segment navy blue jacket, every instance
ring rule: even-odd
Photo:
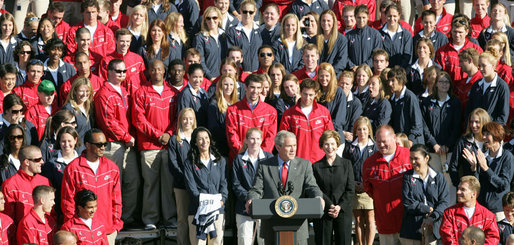
[[[76,71],[74,67],[70,64],[61,60],[59,63],[57,70],[57,80],[56,82],[50,71],[45,66],[44,72],[44,76],[43,74],[42,80],[48,80],[53,82],[56,88],[57,93],[58,92],[60,87],[63,83],[67,81],[76,74]]]
[[[423,84],[422,74],[418,70],[413,67],[417,60],[417,59],[413,62],[412,62],[411,66],[407,67],[406,71],[407,79],[407,85],[406,83],[407,88],[413,92],[416,96],[420,97],[425,91]]]
[[[480,166],[477,166],[477,170],[474,175],[478,178],[481,184],[480,192],[478,196],[477,201],[492,212],[494,213],[503,211],[502,197],[510,191],[510,186],[514,171],[514,157],[509,151],[503,151],[501,156],[495,158],[488,162],[489,169],[487,171],[483,171]]]
[[[199,205],[199,199],[200,193],[213,194],[222,194],[222,200],[225,204],[228,196],[228,189],[226,169],[226,160],[222,157],[217,161],[211,159],[209,163],[209,168],[202,164],[200,165],[193,164],[188,158],[184,164],[184,174],[186,183],[186,187],[190,196],[189,209],[189,215],[195,215]],[[225,207],[221,207],[220,213],[223,213]]]
[[[382,36],[384,50],[388,51],[389,57],[389,63],[391,67],[398,65],[404,68],[407,68],[412,58],[413,50],[412,37],[410,31],[404,28],[401,25],[397,26],[403,31],[395,34],[393,39],[386,31],[387,25],[383,25],[385,26],[379,30]]]
[[[338,87],[336,93],[336,94],[333,100],[329,102],[317,102],[320,104],[324,106],[329,110],[333,123],[334,129],[338,132],[339,132],[341,136],[343,136],[344,126],[346,122],[346,115],[347,103],[345,94],[342,88]]]
[[[184,176],[184,165],[186,160],[188,156],[187,155],[190,149],[190,143],[186,140],[177,141],[177,135],[173,134],[171,137],[168,144],[169,169],[173,177],[173,187],[180,189],[186,189],[186,186]]]
[[[245,152],[242,152],[237,155],[233,162],[232,169],[233,184],[232,185],[233,190],[236,197],[235,212],[242,215],[249,215],[246,213],[245,206],[248,192],[253,185],[255,175],[257,171],[257,167],[253,165],[249,159],[243,159]],[[257,161],[257,164],[263,160],[273,157],[273,154],[263,151],[262,152],[264,156],[260,156]]]
[[[208,106],[207,113],[207,127],[212,134],[212,138],[215,140],[215,144],[216,148],[222,156],[228,156],[229,151],[227,138],[226,134],[226,130],[225,119],[226,113],[222,113],[220,112],[216,102],[216,98],[212,97]]]
[[[177,105],[177,111],[179,112],[183,109],[188,107],[192,108],[195,112],[198,126],[203,126],[207,125],[206,112],[209,101],[207,94],[202,88],[199,89],[205,92],[204,94],[200,92],[194,96],[189,85],[180,92]]]
[[[449,41],[446,35],[436,30],[434,30],[433,34],[428,38],[431,40],[434,47],[434,51],[436,51],[441,47],[448,43]],[[419,34],[424,31],[421,31],[413,37],[413,48],[412,61],[413,61],[417,60],[416,47],[417,42],[423,37]]]
[[[160,50],[155,55],[154,53],[154,57],[150,57],[147,51],[147,46],[145,45],[139,49],[138,53],[143,59],[145,66],[149,72],[150,65],[152,61],[157,60],[161,60],[163,63],[166,70],[167,70],[170,63],[173,59],[171,58],[174,58],[172,54],[172,52],[173,52],[171,47],[172,45],[171,41],[168,41],[170,46],[169,53],[167,57],[162,57],[162,49],[158,49]]]
[[[200,10],[198,5],[195,0],[182,0],[182,3],[178,5],[175,5],[178,12],[182,14],[184,19],[184,27],[186,32],[188,36],[191,36],[195,34],[194,29],[198,19]],[[150,21],[149,24],[151,23]]]
[[[368,117],[369,121],[370,120],[373,131],[375,132],[377,128],[381,125],[385,124],[389,124],[389,123],[391,119],[392,110],[390,102],[386,99],[381,99],[377,101],[373,100],[365,107],[363,112],[362,115]]]
[[[143,38],[143,36],[135,37],[137,36],[132,35],[132,38],[129,50],[134,53],[138,53],[142,46],[143,47],[145,44]]]
[[[392,108],[391,125],[396,133],[402,132],[406,134],[411,141],[415,144],[424,144],[423,133],[423,121],[419,104],[419,99],[411,91],[404,87],[405,91],[405,96],[397,101],[396,102],[394,97],[391,97],[390,101]]]
[[[507,241],[508,237],[510,234],[514,234],[514,230],[513,227],[508,220],[504,219],[498,222],[497,222],[499,230],[500,236],[500,245],[507,245]]]
[[[514,139],[508,142],[505,142],[503,146],[503,149],[510,152],[514,155]]]
[[[34,58],[38,59],[42,61],[45,61],[48,57],[44,52],[45,44],[41,38],[39,34],[32,39],[31,43],[33,47],[34,52],[32,58]],[[15,46],[13,46],[13,52]],[[14,59],[13,57],[13,61],[14,63]]]
[[[353,165],[354,181],[362,183],[363,179],[362,178],[362,170],[364,161],[370,156],[374,154],[378,150],[376,145],[371,138],[368,141],[368,145],[364,147],[361,151],[358,145],[357,146],[358,139],[356,139],[352,142],[346,141],[345,146],[343,152],[343,158],[350,160]],[[356,145],[352,144],[355,143]]]
[[[358,98],[362,105],[363,109],[367,107],[370,102],[371,104],[372,99],[371,97],[370,90],[368,89],[365,91],[361,93],[360,94],[357,88],[353,92],[354,97]]]
[[[356,28],[350,31],[345,35],[348,40],[348,67],[357,66],[363,64],[367,64],[372,67],[372,51],[378,48],[383,48],[383,45],[381,35],[379,31],[373,28],[367,26],[363,28]]]
[[[211,36],[206,33],[198,33],[195,37],[193,46],[200,52],[201,56],[201,63],[204,70],[205,77],[209,79],[215,78],[220,75],[220,68],[222,59],[226,58],[227,52],[227,46],[226,37],[224,33],[220,33],[218,37],[218,41]],[[222,32],[221,30],[218,31]]]
[[[243,51],[243,70],[247,72],[253,72],[257,70],[259,66],[258,55],[258,48],[262,46],[263,42],[260,32],[259,27],[254,26],[254,28],[251,33],[250,41],[243,30],[242,26],[238,25],[229,29],[226,34],[228,47],[236,46],[240,47]]]
[[[183,55],[185,51],[185,47],[186,48],[184,44],[181,40],[174,40],[171,34],[167,36],[170,42],[170,60],[179,59],[183,59]]]
[[[24,128],[25,138],[26,145],[34,145],[38,146],[39,144],[39,139],[36,128],[35,127],[33,123],[25,119],[23,120],[25,124],[21,126]],[[5,123],[1,123],[0,126],[0,152],[3,152],[4,142],[4,138],[6,131],[8,127]],[[2,122],[2,120],[0,117],[0,122]]]
[[[345,36],[340,33],[338,33],[337,39],[335,43],[331,52],[329,52],[328,42],[325,42],[323,48],[320,53],[319,63],[325,62],[330,64],[334,67],[336,74],[338,74],[343,71],[346,67],[348,62],[348,49],[347,51],[348,42]]]
[[[11,38],[9,45],[8,45],[6,50],[4,50],[3,46],[0,46],[0,64],[14,64],[14,50],[19,41],[19,40],[13,37],[14,38]]]
[[[438,144],[446,146],[452,149],[457,141],[462,128],[460,127],[461,121],[461,110],[462,110],[460,101],[455,97],[453,96],[441,106],[439,104],[437,100],[430,97],[424,99],[421,105],[421,111],[423,118],[423,131],[426,144],[428,144],[430,149],[432,150],[434,145]]]
[[[321,0],[313,0],[310,6],[308,4],[301,0],[295,0],[291,5],[290,11],[289,12],[294,14],[300,19],[308,13],[312,11],[315,12],[319,15],[324,11],[329,9],[328,5],[325,1]]]
[[[495,86],[492,84],[487,88],[485,93],[482,92],[483,90],[481,86],[483,80],[478,81],[473,84],[469,93],[469,99],[467,103],[466,108],[465,118],[468,118],[469,114],[475,109],[480,107],[484,109],[488,112],[491,117],[491,120],[499,123],[505,125],[507,122],[509,114],[509,99],[510,95],[509,88],[506,82],[497,75],[497,82]]]
[[[278,98],[277,102],[276,100],[276,105],[275,109],[277,110],[277,118],[278,122],[281,122],[281,118],[284,112],[288,109],[296,104],[296,99],[294,98],[290,98],[290,97],[285,99],[283,98]]]
[[[286,71],[290,73],[300,69],[303,68],[304,64],[302,57],[303,52],[301,49],[297,49],[296,46],[296,42],[294,49],[293,47],[292,62],[290,62],[289,56],[288,49],[281,39],[280,38],[274,42],[272,46],[274,51],[274,53],[275,61],[281,64],[285,67]]]
[[[468,175],[474,175],[474,171],[471,171],[469,162],[463,158],[463,149],[467,149],[476,153],[478,149],[478,147],[473,138],[469,138],[463,135],[459,140],[454,148],[453,153],[449,162],[449,167],[448,171],[453,185],[457,187],[460,182],[460,177]]]
[[[363,109],[361,101],[357,98],[352,94],[347,97],[346,116],[346,120],[344,125],[343,128],[344,131],[351,132],[353,131],[353,125],[356,120],[362,115]],[[351,99],[353,100],[348,101],[349,97],[353,98]]]
[[[487,43],[491,38],[493,33],[488,31],[488,28],[485,28],[479,35],[477,40],[480,46],[485,50],[485,47]],[[509,45],[511,54],[511,58],[514,62],[514,28],[511,27],[507,25],[505,26],[507,30],[505,33],[507,36],[509,41]]]
[[[89,118],[88,116],[83,114],[81,110],[77,110],[69,103],[63,106],[62,110],[68,110],[74,114],[76,119],[76,123],[77,123],[76,129],[80,137],[81,141],[82,142],[87,131],[91,129],[91,119],[90,121],[92,114]]]
[[[421,226],[426,216],[429,212],[430,207],[433,207],[433,212],[429,215],[434,221],[433,231],[434,235],[437,239],[440,239],[439,230],[444,210],[449,206],[449,191],[448,184],[442,173],[436,172],[429,168],[428,178],[426,190],[424,188],[423,181],[417,173],[413,169],[409,170],[403,174],[402,193],[402,202],[404,206],[404,211],[400,233],[400,237],[417,240],[421,240]]]
[[[162,7],[162,6],[159,8],[157,14],[152,7],[148,8],[148,25],[150,25],[154,20],[159,19],[163,20],[164,21],[167,16],[172,12],[178,12],[176,7],[175,6],[175,5],[170,3],[170,7],[168,11],[165,12]],[[184,16],[184,25],[186,22],[186,16]],[[185,15],[183,14],[185,13],[181,12],[182,15]]]
[[[61,198],[61,191],[63,175],[63,172],[67,165],[67,164],[62,161],[58,161],[58,151],[55,151],[52,155],[52,157],[42,165],[42,170],[41,175],[47,178],[55,189],[56,189],[55,196],[59,201]],[[62,214],[62,210],[61,207],[60,202],[56,202],[56,210],[58,214]]]
[[[16,174],[18,170],[16,168],[11,160],[8,160],[7,166],[1,166],[0,171],[0,185],[7,179],[11,177],[15,174]],[[3,155],[2,157],[4,157]],[[8,155],[7,158],[8,159]]]
[[[268,45],[272,46],[274,42],[280,38],[281,28],[281,24],[279,23],[277,23],[273,29],[271,31],[267,29],[266,28],[265,24],[261,24],[259,28],[259,31],[261,35],[262,43],[264,45]]]

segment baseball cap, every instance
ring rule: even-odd
[[[56,91],[55,87],[52,81],[47,80],[43,80],[38,86],[38,92],[43,92],[47,94],[50,94]]]

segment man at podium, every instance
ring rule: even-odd
[[[301,198],[320,198],[323,211],[324,203],[322,196],[323,195],[315,180],[310,162],[302,158],[296,157],[296,150],[297,148],[296,137],[293,133],[284,130],[277,133],[275,140],[275,146],[279,154],[259,163],[255,179],[254,185],[248,193],[246,205],[247,212],[249,213],[252,200],[257,199],[275,199],[280,197],[281,188],[287,189],[291,196],[296,199]],[[260,236],[265,240],[265,244],[274,244],[275,238],[275,233],[273,230],[273,225],[270,220],[262,220],[261,231]],[[307,244],[308,234],[307,220],[305,220],[297,232],[297,244]]]

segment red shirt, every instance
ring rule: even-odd
[[[482,75],[480,71],[477,71],[471,78],[468,83],[468,77],[460,80],[455,80],[453,84],[454,84],[454,93],[459,99],[461,103],[463,111],[466,107],[467,103],[469,99],[468,94],[469,96],[469,91],[470,91],[473,84],[481,79],[482,79]]]
[[[129,51],[124,55],[114,51],[101,60],[99,67],[99,73],[98,71],[99,76],[106,80],[108,77],[108,71],[107,67],[110,61],[114,59],[119,59],[123,60],[125,65],[125,69],[127,69],[126,78],[130,77],[135,74],[139,74],[140,78],[144,77],[143,73],[146,69],[143,60],[141,56],[135,53]]]
[[[51,109],[51,114],[49,114],[44,105],[40,103],[39,103],[29,108],[25,114],[25,118],[34,124],[36,128],[39,138],[40,142],[44,134],[46,126],[46,122],[49,116],[54,114],[60,109],[56,106],[52,106]]]
[[[91,229],[83,222],[81,218],[76,215],[71,219],[70,219],[62,225],[61,230],[69,231],[75,234],[78,238],[77,245],[108,245],[107,235],[105,231],[105,226],[99,220],[96,215],[92,219],[92,225]]]
[[[59,90],[59,105],[60,107],[64,106],[67,99],[73,83],[79,76],[80,75],[76,74],[67,81],[61,85],[61,86]],[[93,93],[94,94],[103,86],[105,81],[103,80],[99,77],[91,73],[90,74],[89,79],[92,87]]]
[[[49,180],[45,177],[41,175],[37,174],[33,176],[28,175],[26,172],[20,169],[16,174],[6,180],[2,185],[2,192],[5,196],[5,208],[4,213],[6,214],[14,220],[15,224],[18,224],[21,219],[31,210],[34,204],[32,197],[32,192],[35,187],[39,185],[50,185]]]
[[[485,14],[487,15],[483,18],[479,18],[481,17],[477,15],[476,14],[474,18],[470,20],[470,24],[472,31],[472,37],[475,39],[477,39],[481,31],[486,28],[489,27],[490,23],[490,18],[488,14]]]
[[[300,82],[301,83],[303,79],[310,78],[311,78],[308,74],[306,70],[305,66],[299,70],[293,72],[292,74],[296,76]],[[316,80],[318,72],[318,70],[319,66],[317,66],[314,78],[311,79]]]
[[[21,85],[15,88],[14,88],[13,92],[19,96],[20,96],[24,103],[27,109],[35,105],[39,102],[38,92],[37,89],[40,82],[36,84],[32,83],[33,82],[26,81]]]
[[[410,149],[402,147],[397,145],[393,158],[388,163],[380,151],[375,153],[366,159],[363,165],[363,185],[365,190],[373,199],[377,227],[379,234],[388,234],[399,233],[401,227],[404,207],[401,201],[401,194],[403,178],[403,173],[412,168],[410,161]]]
[[[92,36],[90,47],[90,51],[101,55],[101,56],[105,56],[115,51],[115,46],[116,48],[115,42],[114,35],[112,31],[104,25],[97,20],[97,27],[93,37]],[[75,39],[77,29],[84,27],[84,23],[82,22],[77,25],[70,28],[70,31],[66,38],[65,42],[70,53],[75,53],[77,46]]]
[[[463,204],[459,203],[446,209],[443,214],[440,229],[441,242],[446,245],[448,244],[455,245],[459,244],[458,240],[464,229],[470,226],[474,226],[479,228],[485,232],[485,244],[490,245],[497,245],[499,242],[499,231],[494,214],[486,208],[481,205],[477,202],[475,208],[475,210],[470,220],[467,216],[464,210]]]
[[[32,243],[40,245],[52,245],[53,235],[57,228],[56,223],[53,217],[45,213],[45,222],[43,222],[36,212],[31,208],[28,214],[21,220],[17,229],[17,244],[19,245]]]
[[[438,49],[435,56],[435,62],[441,66],[441,70],[448,72],[453,81],[459,80],[467,78],[467,74],[463,73],[461,68],[459,66],[459,61],[458,54],[463,50],[468,48],[472,48],[476,49],[479,53],[483,53],[481,47],[474,43],[470,42],[467,37],[463,47],[458,51],[454,47],[453,43],[450,42]]]
[[[502,61],[499,61],[497,65],[496,70],[500,78],[501,77],[509,86],[513,86],[514,80],[514,78],[512,72],[512,67],[507,65]]]
[[[71,29],[70,25],[63,20],[62,19],[60,23],[56,25],[56,30],[58,38],[62,39],[60,40],[65,40],[66,34],[67,36]]]
[[[436,22],[436,30],[443,33],[448,36],[451,29],[451,23],[453,16],[452,14],[447,13],[445,9],[443,7],[443,11],[441,15],[441,18],[437,24]],[[416,20],[414,28],[414,33],[419,33],[423,28],[421,16]]]
[[[162,145],[158,140],[161,135],[168,132],[170,136],[173,135],[173,127],[176,116],[175,96],[177,95],[165,81],[164,84],[164,89],[160,95],[151,85],[145,85],[135,92],[133,105],[133,120],[137,129],[137,140],[138,150],[165,149],[167,146]]]
[[[72,161],[65,169],[63,175],[63,179],[61,191],[61,199],[62,209],[65,219],[65,223],[75,216],[75,193],[83,189],[88,189],[94,192],[98,197],[97,202],[98,208],[95,216],[105,227],[105,233],[110,234],[116,231],[120,231],[123,226],[123,221],[121,221],[122,207],[120,180],[120,174],[118,166],[113,162],[105,157],[100,157],[100,162],[96,175],[86,161],[88,160],[83,156],[81,156]]]
[[[118,29],[122,28],[126,28],[128,25],[129,21],[129,17],[120,11],[117,18],[114,20],[112,20],[112,15],[109,19],[108,26],[113,32],[114,34]]]
[[[319,139],[325,130],[334,130],[333,124],[329,110],[325,107],[313,101],[312,110],[308,116],[305,115],[302,110],[299,102],[285,111],[281,121],[279,131],[284,130],[290,131],[296,135],[297,141],[302,143],[297,145],[297,156],[309,160],[312,164],[322,159],[325,154],[323,150],[319,146]]]
[[[89,52],[89,57],[91,64],[90,68],[91,72],[96,73],[98,73],[98,67],[103,57],[101,55],[91,52]],[[75,57],[76,53],[74,53],[64,57],[63,60],[71,64],[75,67]]]
[[[10,240],[11,242],[15,241],[16,233],[16,228],[13,224],[13,220],[7,215],[3,213],[0,212],[0,220],[1,224],[0,231],[0,244],[3,245],[8,245]]]
[[[369,13],[369,21],[371,22],[375,20],[376,10],[376,1],[372,0],[336,0],[333,5],[332,9],[336,16],[338,23],[338,28],[339,30],[344,29],[345,25],[343,18],[343,8],[347,5],[351,5],[356,6],[361,5],[365,5],[368,7]]]
[[[3,105],[3,101],[5,97],[6,96],[2,93],[4,92],[0,92],[0,105]],[[0,106],[0,113],[3,113],[3,106]],[[13,91],[10,92],[13,93]]]
[[[109,142],[128,142],[133,138],[130,132],[130,125],[128,119],[130,118],[129,114],[130,110],[129,100],[127,91],[122,86],[121,88],[123,96],[114,89],[113,85],[108,82],[106,82],[104,86],[97,92],[94,98],[94,102],[97,127],[103,131],[106,137]]]

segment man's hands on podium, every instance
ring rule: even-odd
[[[316,196],[316,198],[320,199],[321,203],[322,210],[324,210],[325,206],[325,202],[323,198],[319,196]]]
[[[245,207],[247,214],[250,214],[250,207],[252,203],[252,200],[247,200],[246,205],[245,203]]]
[[[247,200],[245,206],[245,207],[247,214],[250,214],[250,207],[252,203],[252,200]],[[319,196],[315,197],[319,199],[320,199],[321,203],[322,210],[324,210],[325,204],[325,202],[323,198]],[[337,210],[337,214],[339,213],[340,208],[338,205],[339,209]],[[332,204],[331,208],[333,206]],[[337,215],[335,216],[337,217]],[[330,213],[330,210],[329,211]]]

